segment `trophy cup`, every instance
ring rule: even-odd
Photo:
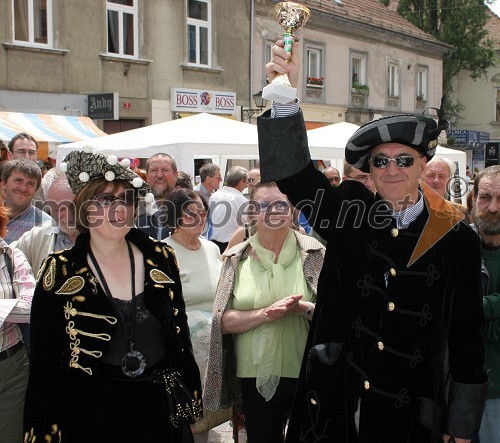
[[[283,38],[285,51],[291,54],[294,40],[293,32],[299,29],[305,25],[310,16],[310,11],[306,6],[293,2],[282,2],[277,4],[275,8],[276,12],[276,19],[280,26],[284,29]],[[280,103],[285,104],[290,102],[296,98],[296,89],[291,86],[286,73],[281,75],[277,75],[270,84],[263,88],[262,97],[267,100],[271,100]]]

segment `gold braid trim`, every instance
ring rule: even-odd
[[[101,315],[97,314],[80,311],[73,307],[72,303],[68,301],[64,307],[65,318],[68,320],[72,317],[77,315],[89,317],[98,319],[102,319],[111,324],[117,324],[117,318],[112,316]]]
[[[111,336],[109,334],[105,333],[96,334],[88,332],[83,331],[74,327],[75,326],[75,322],[73,321],[69,321],[67,326],[66,328],[66,332],[70,337],[72,340],[76,340],[78,334],[98,339],[100,340],[109,341],[111,340]]]
[[[99,358],[102,357],[103,352],[99,351],[90,351],[79,347],[81,341],[80,339],[76,339],[75,341],[70,343],[70,349],[72,350],[71,354],[73,358],[78,355],[81,351],[82,352],[86,354],[95,358]]]

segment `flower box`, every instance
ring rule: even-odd
[[[318,87],[322,88],[324,83],[324,78],[311,77],[307,77],[306,80],[306,86],[311,87]]]

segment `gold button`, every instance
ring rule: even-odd
[[[174,297],[174,294],[172,290],[170,288],[169,290],[169,296],[172,301]]]
[[[387,306],[387,309],[390,311],[394,311],[395,307],[395,304],[393,302],[389,302]]]
[[[317,404],[316,400],[313,398],[310,399],[311,404],[316,406]]]
[[[365,380],[364,383],[364,388],[365,390],[369,390],[370,388],[370,384],[368,380]]]
[[[395,269],[394,268],[390,268],[389,272],[392,277],[395,277],[397,273]]]
[[[174,308],[173,313],[174,316],[177,316],[178,314],[178,309]]]
[[[176,326],[176,333],[179,334],[181,330],[180,327]]]
[[[384,349],[384,345],[382,341],[378,341],[380,342],[377,342],[377,346],[380,351],[382,351]]]
[[[393,237],[397,237],[399,233],[398,229],[396,228],[392,228],[391,231],[391,236]]]
[[[77,363],[75,362],[71,362],[70,365],[71,367],[76,368],[78,367]]]

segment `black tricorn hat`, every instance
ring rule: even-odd
[[[345,150],[345,157],[347,162],[357,168],[368,173],[370,169],[368,161],[371,150],[377,146],[384,143],[400,143],[410,147],[424,154],[429,161],[434,156],[438,142],[438,137],[441,131],[448,128],[448,124],[445,120],[442,124],[438,124],[433,118],[422,116],[418,116],[411,114],[400,115],[385,117],[369,122],[360,127],[351,137],[348,141]]]

